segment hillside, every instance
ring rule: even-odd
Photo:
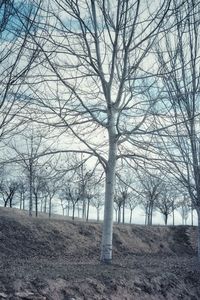
[[[0,299],[12,299],[81,300],[110,299],[114,300],[163,299],[200,299],[200,270],[196,257],[196,237],[197,231],[196,227],[182,226],[171,227],[157,226],[147,227],[139,225],[123,225],[114,227],[114,257],[112,266],[104,266],[99,263],[99,252],[101,237],[101,224],[87,223],[79,221],[73,222],[69,220],[55,219],[49,220],[45,218],[28,218],[27,213],[12,209],[0,208],[0,264],[1,268],[0,279]]]

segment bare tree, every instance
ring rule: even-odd
[[[176,200],[177,198],[177,193],[173,186],[163,181],[163,182],[161,185],[161,191],[158,196],[156,200],[155,206],[158,210],[164,217],[164,222],[166,226],[168,222],[168,216],[172,213],[173,213],[175,209],[177,206]],[[173,226],[174,224],[174,218],[173,220]]]
[[[48,157],[44,159],[42,156],[49,147],[45,142],[48,137],[47,131],[42,132],[42,131],[35,128],[31,126],[28,133],[25,129],[12,143],[9,144],[10,151],[8,159],[15,161],[15,163],[22,167],[28,179],[29,201],[29,215],[32,216],[33,206],[33,194],[35,198],[36,212],[36,216],[38,211],[38,193],[40,192],[43,185],[42,178],[42,169],[45,165],[48,166],[50,159],[51,161],[52,156]],[[20,136],[20,141],[18,140]]]
[[[116,186],[117,193],[115,201],[117,200],[118,208],[118,223],[120,223],[121,221],[121,215],[122,217],[122,223],[124,224],[125,222],[125,209],[127,202],[128,197],[129,199],[129,188],[131,183],[130,180],[130,176],[129,179],[125,178],[125,181],[122,182],[118,176],[118,178]]]
[[[60,180],[60,175],[62,174],[56,174],[56,175],[45,177],[47,178],[46,180],[45,189],[47,193],[47,195],[49,202],[49,218],[51,217],[52,211],[52,200],[53,200],[55,196],[58,192],[60,188],[61,181]]]
[[[101,207],[102,209],[101,200],[102,180],[102,173],[98,174],[98,170],[96,169],[97,165],[94,165],[94,166],[88,174],[87,189],[87,216],[86,220],[88,221],[89,217],[89,212],[90,204],[92,204],[97,210],[97,221],[99,221],[99,214]]]
[[[71,202],[69,197],[67,196],[66,187],[61,187],[61,190],[59,192],[59,197],[62,210],[63,217],[65,215],[65,211],[66,211],[66,215],[69,217],[70,216]]]
[[[33,181],[32,192],[34,197],[35,207],[35,216],[37,217],[38,215],[40,198],[42,197],[39,197],[44,195],[44,191],[46,184],[45,180],[41,173],[41,166],[39,170],[40,172],[40,174],[38,174],[38,170],[35,170],[34,175]]]
[[[97,194],[96,192],[96,195],[92,198],[91,202],[92,206],[96,208],[97,216],[97,220],[99,223],[100,217],[100,212],[104,204],[103,195],[99,193]]]
[[[9,181],[9,179],[1,182],[0,189],[0,193],[2,196],[4,203],[4,207],[7,207],[9,205],[10,208],[12,208],[13,204],[14,195],[16,194],[18,187],[18,183],[15,181],[11,179]]]
[[[122,209],[124,199],[122,198],[124,197],[120,196],[122,195],[116,192],[114,198],[114,202],[116,206],[116,213],[118,217],[117,220],[118,224],[121,223],[121,207]]]
[[[19,179],[18,188],[18,192],[20,200],[20,210],[23,209],[21,210],[25,210],[25,204],[27,192],[27,184],[25,180],[21,179]]]
[[[187,220],[189,216],[190,208],[191,210],[190,205],[190,199],[185,195],[184,195],[182,200],[179,200],[178,205],[178,210],[182,218],[182,225],[186,225],[187,224]]]
[[[191,217],[191,226],[194,226],[194,209],[195,209],[192,201],[190,201]]]
[[[146,133],[147,128],[144,124],[154,103],[151,98],[151,103],[146,95],[147,89],[144,83],[146,73],[151,67],[148,63],[145,70],[145,61],[159,31],[162,23],[167,21],[172,11],[170,10],[171,0],[160,1],[153,9],[148,0],[145,7],[139,0],[135,1],[122,0],[118,1],[63,0],[59,1],[55,0],[47,8],[43,7],[43,15],[46,9],[48,17],[52,14],[51,22],[49,26],[49,37],[46,30],[42,32],[39,37],[34,39],[36,44],[43,53],[45,61],[38,70],[38,80],[34,83],[42,86],[41,91],[48,90],[49,96],[47,97],[40,93],[40,88],[32,89],[38,103],[50,115],[55,114],[51,126],[64,127],[82,144],[81,151],[87,154],[95,156],[103,166],[106,175],[105,194],[104,220],[102,240],[101,259],[102,263],[110,263],[112,259],[113,202],[115,179],[115,174],[117,159],[134,154],[129,148],[134,144],[135,149],[142,144],[128,137]],[[101,136],[101,144],[97,141],[96,137],[91,135],[94,131]],[[42,33],[45,37],[46,45],[41,45]],[[37,122],[45,122],[42,118],[38,117]],[[44,66],[47,70],[44,76]],[[41,72],[43,74],[42,81],[40,76]],[[69,20],[63,23],[63,19]],[[80,147],[75,150],[80,151]],[[65,95],[63,99],[63,90]]]
[[[158,198],[161,193],[162,187],[162,181],[163,181],[161,173],[157,170],[149,171],[148,173],[147,167],[145,164],[145,168],[141,168],[141,171],[137,170],[137,174],[138,180],[140,184],[140,192],[142,196],[140,202],[144,208],[145,210],[145,224],[148,225],[152,225],[153,212],[155,209],[155,205]]]
[[[176,177],[185,189],[187,189],[194,207],[197,211],[199,228],[198,241],[198,256],[200,260],[200,150],[199,143],[200,139],[199,130],[200,103],[199,99],[200,77],[200,46],[199,21],[200,5],[198,1],[186,1],[180,8],[179,3],[174,1],[174,6],[176,10],[174,17],[176,25],[171,31],[164,31],[162,41],[158,42],[156,47],[158,64],[162,75],[159,83],[163,90],[162,95],[162,100],[157,110],[159,117],[155,116],[154,124],[158,126],[163,125],[163,130],[158,131],[159,137],[157,140],[159,144],[159,155],[162,160],[162,167],[165,167],[169,173]],[[162,108],[162,113],[159,112]]]
[[[140,201],[139,195],[133,192],[130,192],[129,197],[127,199],[127,207],[129,208],[130,212],[130,217],[129,221],[131,225],[132,222],[133,212],[135,208],[139,205]]]
[[[76,187],[73,183],[68,182],[67,184],[66,182],[66,186],[64,190],[66,199],[69,200],[70,200],[72,207],[72,220],[74,220],[75,216],[75,209],[78,202],[79,200],[80,202],[81,196],[81,192],[80,187]]]
[[[61,203],[62,211],[62,215],[65,216],[65,211],[67,207],[65,203],[65,199],[61,193],[59,197]]]
[[[81,161],[79,161],[80,165],[80,167],[75,171],[76,173],[77,180],[79,181],[81,202],[82,202],[82,217],[84,220],[88,220],[89,215],[89,211],[90,201],[92,197],[92,188],[94,188],[94,185],[93,187],[90,185],[94,184],[94,180],[92,184],[91,180],[93,175],[94,175],[94,172],[95,168],[93,171],[89,171],[81,159]]]

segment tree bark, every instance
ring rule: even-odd
[[[51,218],[52,210],[52,200],[53,199],[49,198],[49,218]]]
[[[150,224],[148,225],[152,225],[153,211],[153,206],[154,206],[153,202],[151,202],[150,211]]]
[[[198,260],[200,263],[200,206],[198,209],[197,207],[197,211],[198,223]]]
[[[37,218],[38,214],[38,197],[36,193],[35,195],[35,215]]]
[[[40,207],[40,211],[42,214],[43,208],[43,197],[41,198]]]
[[[75,216],[75,204],[73,204],[72,207],[72,220],[74,220]]]
[[[25,209],[25,195],[23,193],[22,204],[23,202],[22,207],[24,211]]]
[[[32,216],[32,212],[33,200],[33,177],[32,170],[33,172],[32,167],[32,163],[31,158],[29,163],[30,165],[29,180],[29,216]]]
[[[68,204],[67,213],[69,217],[70,215],[70,200],[68,200]]]
[[[89,215],[90,203],[90,199],[88,199],[87,206],[87,212],[86,221],[90,220],[89,219]]]
[[[164,218],[165,225],[167,225],[168,219],[168,215],[166,214],[165,213]]]
[[[125,201],[124,199],[123,206],[123,210],[122,221],[124,225],[125,222]]]
[[[62,214],[64,217],[64,212],[65,208],[62,200],[61,201]]]
[[[149,224],[148,223],[148,210],[147,212],[148,208],[146,205],[145,212],[145,225]]]
[[[133,210],[131,208],[130,213],[130,225],[132,222],[132,216]]]
[[[22,210],[22,194],[20,192],[20,210]]]
[[[191,209],[191,226],[193,226],[194,222],[193,209],[192,207]]]
[[[147,214],[147,225],[151,225],[151,217],[150,219],[151,215],[151,208],[149,203]]]
[[[119,206],[118,209],[118,224],[122,223],[121,222],[121,206]]]
[[[45,194],[44,201],[44,213],[47,213],[47,196]]]
[[[147,208],[147,225],[151,225],[151,203],[150,200]]]
[[[77,217],[80,218],[80,209],[78,204],[77,207]]]
[[[101,252],[101,262],[106,264],[110,264],[112,261],[112,247],[113,225],[113,210],[115,179],[116,160],[117,150],[117,143],[115,140],[115,136],[111,135],[109,137],[109,154],[107,166],[106,171],[106,177],[105,198],[104,214],[103,231],[102,239]]]
[[[86,218],[86,200],[84,195],[83,197],[82,210],[82,219],[85,220]]]
[[[117,224],[118,218],[118,209],[115,209],[115,221]]]

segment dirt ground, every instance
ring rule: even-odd
[[[99,261],[101,234],[101,224],[89,223],[58,219],[49,220],[43,217],[35,218],[28,218],[27,213],[12,209],[0,208],[0,299],[65,300],[140,300],[153,300],[200,299],[200,267],[196,258],[197,252],[196,244],[197,228],[188,226],[153,226],[149,227],[136,225],[128,225],[114,226],[114,237],[113,264],[109,266],[101,265]]]

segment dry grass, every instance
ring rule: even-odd
[[[106,300],[111,299],[127,300],[148,299],[160,300],[165,299],[200,299],[200,274],[196,256],[196,237],[197,231],[195,227],[183,226],[172,227],[156,226],[148,227],[136,225],[114,226],[114,240],[113,263],[110,267],[99,264],[99,251],[101,239],[101,224],[87,223],[60,219],[56,217],[50,220],[42,216],[37,219],[28,217],[27,213],[12,209],[0,208],[0,265],[1,269],[0,280],[0,299],[44,299],[48,300],[85,299],[91,300],[96,299]]]

